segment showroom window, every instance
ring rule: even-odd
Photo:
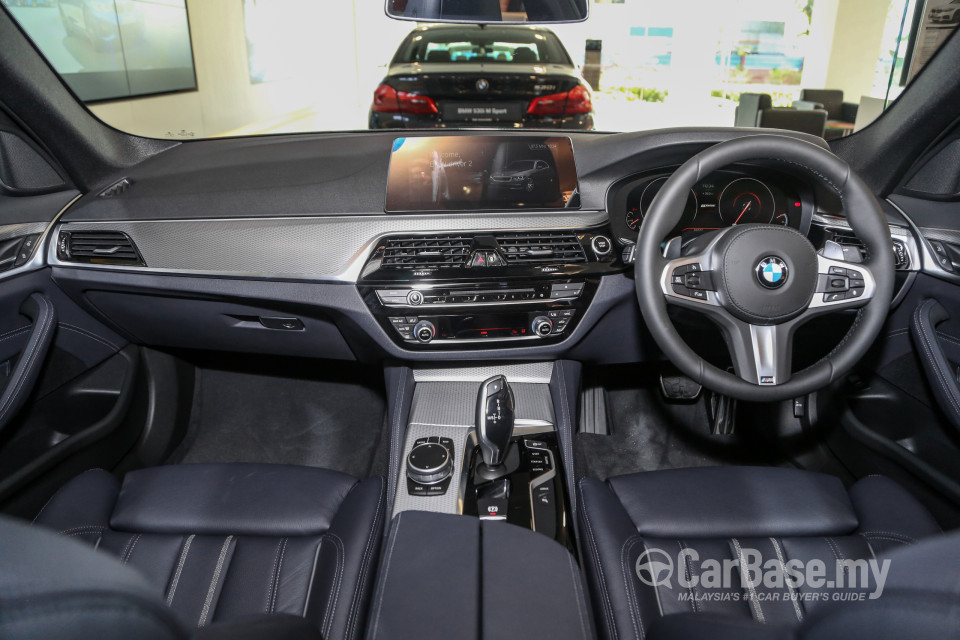
[[[132,97],[195,89],[196,83],[185,0],[4,0],[5,5],[71,89],[85,102]]]

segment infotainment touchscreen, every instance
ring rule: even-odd
[[[392,212],[478,210],[496,210],[526,208],[568,208],[578,206],[577,177],[571,142],[567,137],[523,136],[437,136],[398,138],[394,141],[389,168],[385,210]]]

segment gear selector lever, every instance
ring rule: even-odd
[[[515,416],[515,405],[513,393],[504,375],[497,375],[488,379],[481,384],[478,396],[476,415],[476,435],[481,448],[482,464],[478,465],[477,473],[482,478],[488,480],[495,479],[505,475],[506,471],[503,465],[513,433]]]

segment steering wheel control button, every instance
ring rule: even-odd
[[[601,236],[596,236],[592,239],[591,244],[593,251],[597,257],[604,257],[610,254],[612,250],[612,243],[610,239],[605,236],[599,235]]]
[[[768,289],[777,289],[786,284],[789,276],[789,269],[786,263],[780,257],[774,256],[768,256],[761,260],[757,266],[756,271],[758,280],[762,286]]]

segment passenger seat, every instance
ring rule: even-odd
[[[362,481],[338,472],[308,467],[238,463],[234,464],[188,464],[151,468],[128,473],[121,481],[104,470],[92,470],[78,476],[56,493],[36,518],[35,523],[109,553],[140,572],[179,622],[188,628],[201,628],[215,622],[235,620],[257,614],[284,613],[305,617],[328,639],[361,637],[383,528],[384,482],[379,478]]]

